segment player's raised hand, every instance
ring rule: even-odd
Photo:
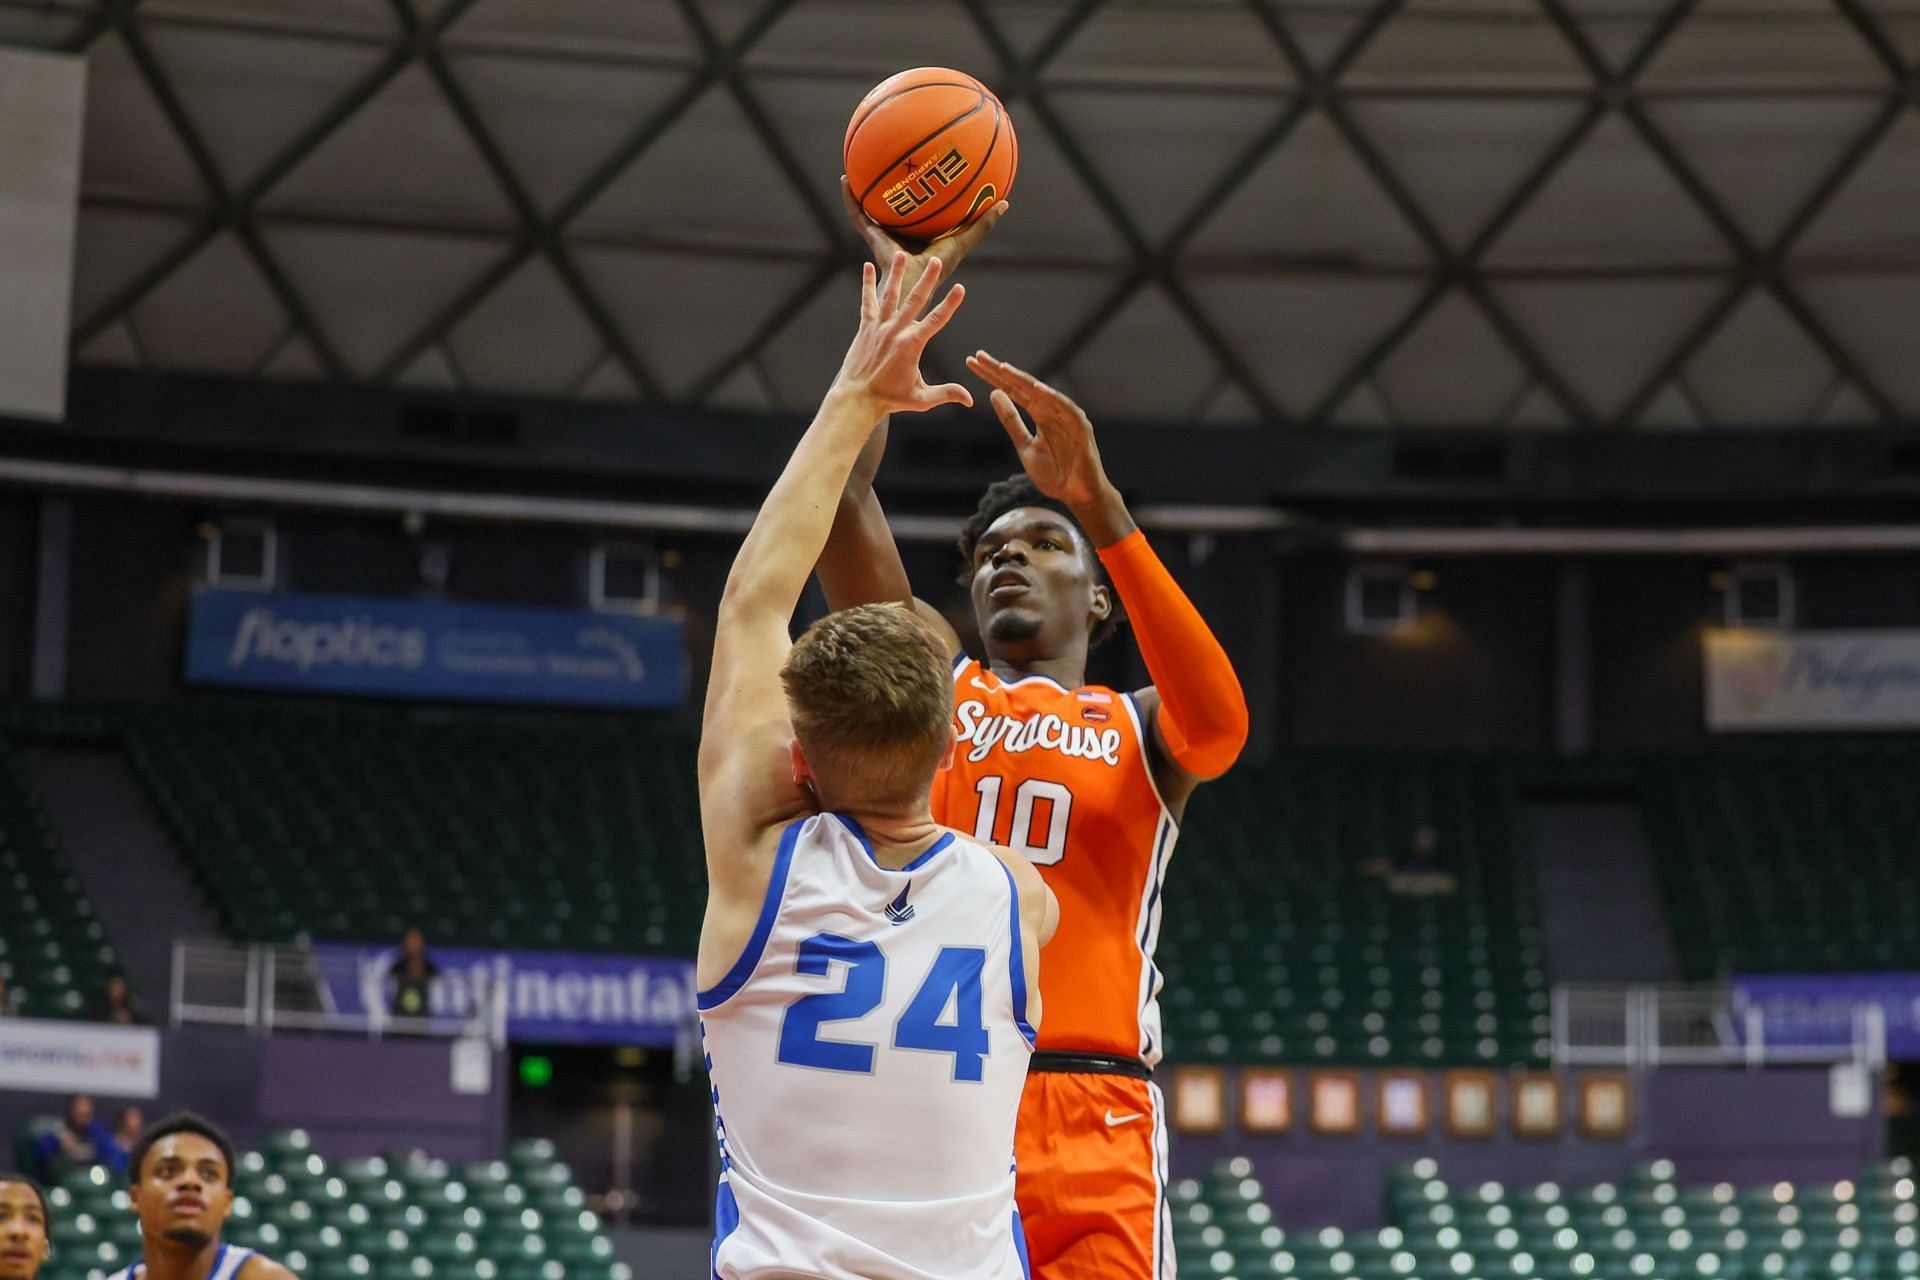
[[[862,264],[861,323],[835,383],[839,388],[869,399],[876,418],[894,412],[919,412],[949,403],[973,405],[971,393],[959,384],[928,385],[922,375],[918,364],[929,341],[951,320],[964,298],[964,286],[954,284],[936,308],[926,310],[943,271],[939,257],[929,257],[909,290],[903,282],[912,272],[909,254],[897,249],[891,256],[885,280],[879,280],[873,264]]]
[[[1023,469],[1042,492],[1075,508],[1100,501],[1110,489],[1089,419],[1076,403],[1063,393],[1017,367],[979,351],[967,358],[967,367],[992,387],[990,402],[1016,450]]]
[[[876,263],[890,263],[896,253],[906,253],[908,260],[907,285],[916,284],[931,262],[938,264],[936,287],[950,278],[967,255],[993,228],[1008,209],[1008,201],[1001,200],[970,222],[929,242],[916,253],[878,224],[862,209],[847,178],[843,173],[840,183],[843,202],[854,228],[868,247]]]

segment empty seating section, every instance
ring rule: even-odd
[[[1735,972],[1868,970],[1910,966],[1920,948],[1920,824],[1920,739],[1898,737],[1881,739],[1839,739],[1720,749],[1695,758],[1662,757],[1640,766],[1645,823],[1682,966],[1688,978],[1707,979]]]
[[[235,1179],[236,1203],[225,1236],[283,1261],[297,1274],[323,1278],[368,1277],[372,1280],[632,1280],[581,1193],[545,1139],[512,1143],[507,1160],[453,1167],[415,1152],[329,1163],[313,1152],[306,1134],[297,1130],[266,1135],[259,1151],[245,1153]],[[55,1253],[41,1280],[105,1280],[138,1258],[139,1234],[122,1181],[100,1168],[77,1170],[53,1191]]]
[[[22,759],[0,741],[0,897],[8,906],[0,915],[0,977],[6,978],[15,1013],[36,1017],[69,1017],[84,1013],[88,996],[100,990],[114,966],[114,955],[80,885],[71,872],[48,815],[38,800]]]
[[[230,932],[244,941],[286,941],[301,933],[324,939],[391,941],[418,925],[432,943],[591,951],[693,953],[704,893],[690,740],[654,722],[463,715],[429,718],[377,711],[258,710],[136,715],[128,720],[127,744]]]
[[[1179,1280],[1251,1280],[1273,1276],[1309,1280],[1787,1280],[1903,1280],[1920,1275],[1920,1212],[1911,1162],[1899,1159],[1871,1166],[1856,1179],[1823,1185],[1681,1186],[1669,1161],[1658,1161],[1635,1170],[1619,1183],[1565,1190],[1554,1184],[1512,1187],[1490,1182],[1465,1188],[1449,1185],[1431,1160],[1420,1160],[1391,1176],[1386,1190],[1388,1225],[1378,1231],[1288,1230],[1278,1225],[1247,1160],[1225,1161],[1204,1179],[1180,1182],[1171,1190]]]
[[[1195,798],[1169,876],[1161,955],[1168,982],[1163,1004],[1168,1053],[1177,1061],[1385,1063],[1537,1063],[1550,1051],[1549,995],[1530,866],[1516,831],[1512,768],[1499,758],[1355,751],[1285,754],[1264,767],[1243,767]],[[1436,828],[1439,865],[1458,879],[1455,892],[1423,895],[1393,893],[1382,871],[1406,857],[1415,832],[1423,824]]]

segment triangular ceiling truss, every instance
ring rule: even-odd
[[[831,375],[850,316],[846,269],[859,252],[833,197],[840,131],[851,106],[877,78],[940,52],[1000,89],[1023,133],[1015,211],[972,269],[981,320],[964,334],[1069,385],[1103,416],[1287,424],[1693,427],[1898,421],[1920,417],[1910,344],[1886,336],[1920,332],[1920,79],[1912,31],[1869,0],[756,0],[0,0],[0,41],[90,54],[92,65],[73,341],[78,363],[802,412]]]

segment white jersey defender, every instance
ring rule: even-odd
[[[1011,874],[988,847],[948,834],[899,871],[880,867],[857,823],[831,813],[798,819],[783,831],[763,908],[746,949],[723,979],[699,996],[722,1158],[713,1261],[715,1280],[1019,1280],[1029,1273],[1014,1198],[1013,1133],[1032,1046],[1018,893]]]

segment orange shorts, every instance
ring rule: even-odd
[[[1026,1081],[1016,1135],[1017,1195],[1033,1280],[1161,1280],[1175,1273],[1166,1195],[1166,1134],[1160,1089],[1148,1081],[1117,1075],[1033,1071]]]

